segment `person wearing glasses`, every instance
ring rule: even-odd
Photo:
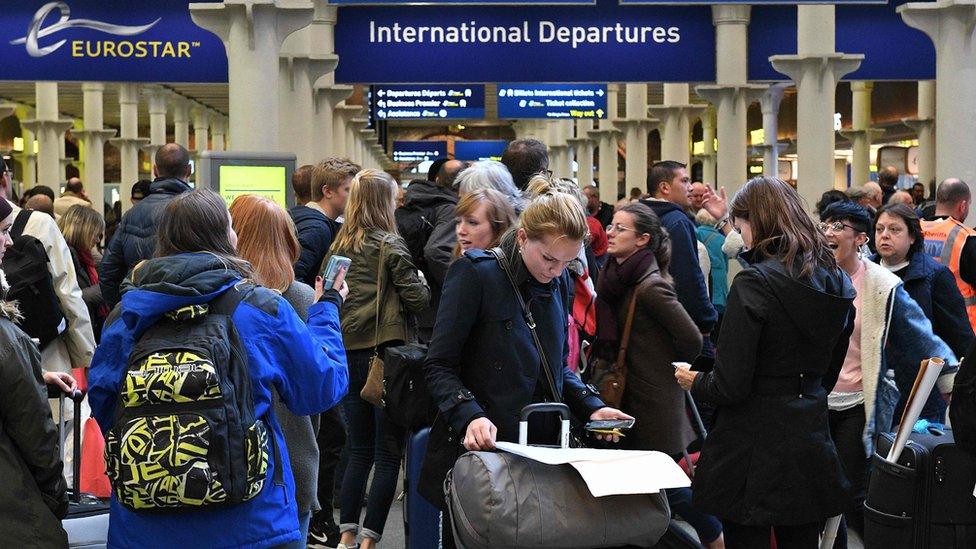
[[[878,253],[872,259],[903,280],[906,292],[920,307],[931,324],[932,332],[945,342],[957,357],[965,356],[973,340],[973,332],[968,320],[963,299],[951,271],[936,261],[924,251],[924,239],[918,216],[914,209],[904,204],[887,205],[879,211],[875,224],[875,241]],[[923,417],[943,418],[939,422],[943,421],[948,404],[934,391],[923,411]],[[909,394],[903,390],[895,413],[899,415]]]
[[[721,519],[727,548],[769,548],[771,527],[775,532],[778,546],[800,549],[817,547],[824,520],[850,509],[849,489],[835,446],[829,442],[826,399],[841,369],[853,323],[855,293],[848,276],[838,267],[825,238],[806,213],[800,196],[789,184],[775,178],[756,178],[743,185],[720,218],[728,214],[748,250],[744,255],[751,265],[734,278],[727,303],[724,323],[735,328],[720,332],[714,369],[706,373],[676,367],[674,374],[681,387],[716,408],[715,423],[704,442],[692,487],[694,506]]]
[[[625,357],[627,371],[621,408],[637,419],[623,443],[629,449],[659,451],[678,458],[697,437],[688,418],[684,393],[671,379],[674,370],[671,363],[677,361],[692,362],[701,351],[703,337],[691,318],[678,302],[669,270],[671,257],[670,238],[656,214],[646,205],[636,202],[619,207],[607,229],[609,258],[598,278],[596,309],[597,323],[596,344],[593,353],[611,362],[615,361],[625,334],[631,301],[635,300],[631,331]],[[713,517],[695,510],[690,504],[691,490],[682,488],[666,491],[672,508],[695,528],[702,543],[710,549],[724,548],[721,524]]]
[[[894,391],[887,389],[897,382],[897,391],[906,394],[910,391],[921,361],[932,356],[942,357],[950,364],[955,364],[955,356],[942,340],[933,334],[931,325],[922,310],[910,296],[900,278],[887,269],[871,261],[861,253],[871,229],[871,219],[866,209],[852,201],[830,203],[820,214],[822,221],[819,225],[838,264],[850,277],[856,291],[854,328],[838,379],[827,399],[830,432],[855,498],[855,508],[845,516],[847,526],[863,534],[863,504],[873,442],[876,434],[891,430],[895,414]],[[839,547],[846,547],[846,529],[842,526],[838,533]],[[960,311],[965,319],[961,298],[956,291]],[[886,234],[883,239],[887,247],[891,238]],[[950,273],[949,284],[954,286]]]

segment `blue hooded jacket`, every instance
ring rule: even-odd
[[[237,547],[258,548],[275,546],[300,539],[294,483],[282,431],[271,406],[272,390],[276,390],[288,409],[297,415],[313,415],[333,407],[348,390],[348,374],[339,321],[338,293],[326,292],[326,300],[313,305],[308,312],[308,324],[303,323],[291,306],[278,293],[260,287],[243,299],[231,318],[247,352],[256,415],[272,429],[277,447],[281,449],[281,464],[272,459],[265,477],[272,480],[275,467],[283,467],[283,485],[266,481],[259,495],[238,505],[168,514],[135,513],[112,497],[108,547],[155,547],[206,548]],[[242,279],[236,271],[228,270],[219,257],[197,252],[150,260],[134,271],[131,283],[125,282],[120,307],[111,316],[118,318],[106,327],[89,372],[89,397],[93,415],[105,432],[113,425],[118,392],[133,344],[164,313],[187,305],[208,303]]]

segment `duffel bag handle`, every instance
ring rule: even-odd
[[[520,414],[519,431],[519,444],[528,446],[528,419],[531,414],[538,412],[555,412],[560,414],[561,418],[560,447],[564,449],[569,448],[570,422],[571,414],[567,404],[547,402],[527,405],[522,410]]]

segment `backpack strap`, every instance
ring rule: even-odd
[[[248,282],[240,281],[209,303],[209,311],[216,314],[220,314],[232,316],[239,304],[255,289],[255,284]]]
[[[10,231],[10,236],[12,240],[19,238],[23,233],[30,216],[33,212],[33,210],[26,209],[22,209],[16,217]]]

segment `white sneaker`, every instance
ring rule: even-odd
[[[359,545],[358,544],[350,546],[342,543],[339,543],[336,548],[337,549],[358,549]]]

